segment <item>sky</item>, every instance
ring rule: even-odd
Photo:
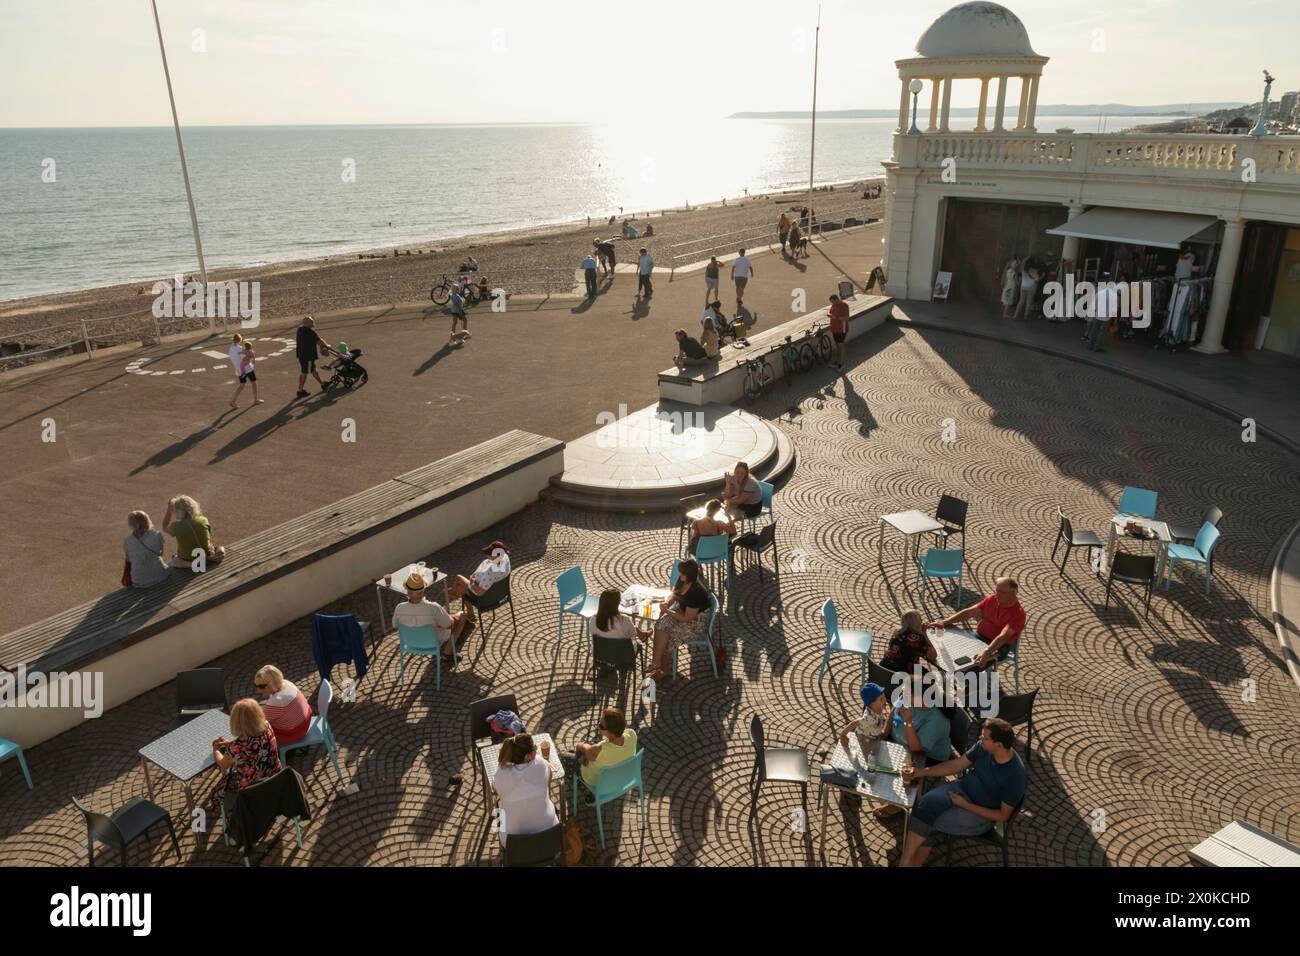
[[[739,111],[809,108],[816,0],[607,0],[602,4],[564,0],[157,0],[180,117],[184,125],[597,122],[636,117],[705,120]],[[1300,2],[1286,0],[1017,0],[1007,5],[1023,20],[1037,53],[1051,57],[1041,80],[1039,103],[1124,103],[1134,105],[1259,99],[1264,67],[1279,77],[1273,93],[1300,88],[1295,38],[1300,35]],[[0,127],[153,126],[171,122],[149,0],[0,0]],[[917,38],[952,3],[924,1],[888,5],[876,0],[824,0],[822,10],[818,109],[897,108],[898,82],[894,60],[912,56]],[[954,86],[953,106],[976,106],[978,82]]]

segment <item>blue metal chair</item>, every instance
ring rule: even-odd
[[[765,517],[772,521],[773,515],[773,505],[774,485],[765,481],[757,480],[762,496],[762,509],[758,516],[748,518],[750,531],[755,531],[758,519]]]
[[[33,790],[33,785],[29,770],[25,760],[22,747],[15,742],[0,737],[0,762],[15,754],[29,790]]]
[[[589,595],[587,583],[580,567],[574,566],[562,573],[555,581],[559,597],[559,614],[557,630],[557,644],[562,640],[565,615],[576,615],[582,620],[584,633],[590,636],[590,623],[597,611],[599,602],[598,597]]]
[[[416,627],[405,625],[398,623],[399,641],[399,680],[404,680],[404,656],[409,655],[432,657],[435,661],[436,673],[436,688],[441,689],[441,653],[442,645],[432,624]],[[459,663],[455,639],[449,641],[452,650],[453,666]]]
[[[916,560],[918,577],[921,586],[920,599],[923,604],[929,578],[957,579],[957,600],[960,605],[962,597],[962,582],[964,559],[964,549],[929,548],[924,557]]]
[[[1123,489],[1117,509],[1119,514],[1137,516],[1151,519],[1155,519],[1157,500],[1157,492],[1151,490],[1127,486]]]
[[[871,654],[873,635],[870,630],[852,629],[840,629],[838,622],[838,613],[833,600],[827,599],[823,604],[822,609],[826,638],[823,658],[819,672],[819,682],[823,679],[829,664],[830,657],[833,652],[847,652],[857,654],[860,658],[860,683],[866,683],[867,662]]]
[[[278,746],[279,756],[282,764],[286,764],[286,755],[293,750],[319,745],[324,746],[337,775],[341,780],[341,771],[336,757],[337,745],[328,721],[328,712],[333,696],[332,684],[327,680],[322,680],[317,700],[317,715],[312,717],[308,731],[300,740]]]
[[[673,650],[673,672],[676,673],[677,669],[678,652],[682,646],[703,646],[707,651],[714,677],[718,677],[717,661],[712,640],[712,635],[716,622],[719,606],[719,601],[716,594],[710,594],[711,606],[706,619],[703,637],[699,639],[685,641]]]
[[[721,590],[725,599],[731,584],[731,540],[727,533],[698,538],[695,555],[695,560],[705,572],[711,566],[724,565],[719,569],[718,580],[711,589],[716,593]]]
[[[646,819],[645,794],[642,777],[642,762],[645,751],[641,750],[633,757],[617,765],[600,768],[594,788],[585,783],[580,772],[574,772],[572,807],[576,816],[578,804],[579,783],[594,794],[601,848],[606,846],[601,808],[605,804],[620,798],[633,789],[638,790],[642,825]]]
[[[1192,546],[1175,543],[1170,544],[1166,547],[1165,564],[1165,588],[1167,591],[1175,563],[1181,561],[1203,565],[1206,595],[1210,593],[1212,577],[1212,556],[1221,534],[1217,527],[1207,521],[1201,527]]]

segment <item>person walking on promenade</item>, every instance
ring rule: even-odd
[[[468,328],[468,318],[466,310],[466,299],[459,289],[454,289],[449,300],[449,308],[451,316],[451,333],[448,343],[449,347],[462,347],[465,340],[471,337]],[[457,323],[464,325],[462,331],[457,333]]]
[[[581,268],[583,269],[587,296],[590,299],[594,299],[597,294],[597,261],[595,257],[589,253],[581,262]]]
[[[638,263],[638,285],[637,298],[641,298],[643,289],[645,300],[649,300],[653,293],[651,276],[654,265],[653,259],[644,246],[640,251],[640,255]]]
[[[705,273],[706,292],[705,301],[706,305],[716,298],[720,274],[720,263],[716,256],[711,257],[709,262],[706,266]]]
[[[742,305],[744,293],[747,283],[754,273],[751,261],[746,255],[746,250],[741,248],[731,267],[731,275],[735,282],[736,294],[736,302],[738,310]]]
[[[326,391],[326,386],[316,369],[316,361],[320,348],[341,358],[343,356],[324,341],[315,329],[314,319],[308,314],[303,320],[296,332],[295,353],[300,365],[300,375],[296,397],[307,397],[308,393],[305,389],[306,376],[310,373],[321,388],[322,392]]]
[[[232,337],[232,343],[228,351],[228,357],[233,367],[238,380],[238,385],[230,404],[230,408],[237,408],[239,397],[246,383],[252,383],[253,404],[260,404],[264,402],[258,396],[258,389],[255,372],[252,366],[252,351],[251,346],[246,344],[241,334],[237,333]]]
[[[778,232],[783,254],[784,255],[786,251],[787,242],[792,222],[787,213],[783,211],[778,222]]]

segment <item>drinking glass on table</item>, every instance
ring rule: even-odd
[[[540,749],[543,760],[549,762],[551,745],[549,739],[542,739],[540,742]]]

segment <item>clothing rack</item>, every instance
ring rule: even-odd
[[[1167,348],[1172,351],[1184,351],[1198,340],[1208,308],[1213,281],[1212,277],[1182,278],[1174,280],[1168,301],[1164,323],[1159,336],[1152,348]]]

